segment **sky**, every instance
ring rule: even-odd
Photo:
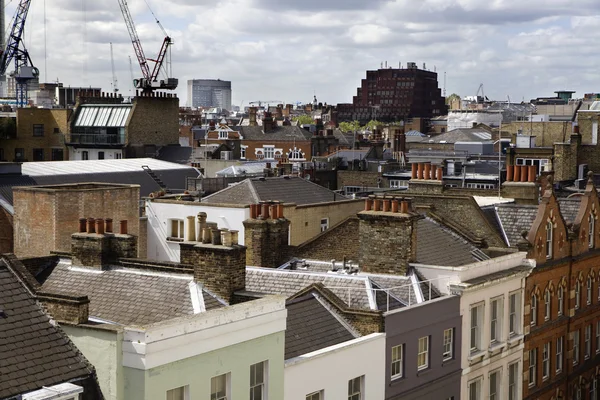
[[[287,103],[311,102],[314,94],[322,102],[330,104],[350,102],[367,70],[377,69],[386,61],[392,68],[412,62],[438,72],[439,87],[443,89],[446,72],[446,94],[456,93],[463,97],[475,95],[481,85],[487,98],[516,102],[553,94],[557,90],[575,90],[577,96],[600,91],[600,54],[594,46],[600,21],[600,0],[244,0],[128,0],[147,58],[154,58],[159,51],[164,35],[151,14],[151,9],[174,41],[172,48],[172,72],[179,81],[178,93],[182,106],[187,104],[187,79],[219,79],[232,81],[232,100],[234,105],[244,105],[257,100],[280,100]],[[59,81],[68,86],[89,86],[112,90],[110,46],[113,42],[115,67],[120,92],[126,96],[132,92],[129,56],[133,63],[133,74],[137,79],[141,74],[117,0],[100,1],[74,0],[33,0],[26,25],[25,43],[40,74],[40,81]],[[7,32],[19,0],[5,0]]]

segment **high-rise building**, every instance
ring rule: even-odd
[[[364,122],[374,119],[386,122],[391,122],[405,120],[411,118],[430,118],[447,114],[447,108],[445,101],[438,86],[437,73],[423,69],[419,69],[415,63],[408,63],[406,68],[384,68],[367,72],[366,79],[362,79],[361,85],[357,90],[357,95],[353,97],[353,104],[338,104],[338,121],[358,120]]]
[[[188,80],[188,98],[187,105],[193,107],[219,107],[224,109],[231,110],[232,106],[231,101],[231,82],[218,79],[196,79],[192,80]]]

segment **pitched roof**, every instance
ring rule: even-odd
[[[173,145],[168,145],[160,148],[157,157],[157,159],[174,163],[181,164],[188,164],[190,160],[192,153],[192,147],[187,146]]]
[[[288,313],[285,337],[285,360],[354,339],[357,335],[345,320],[331,308],[325,300],[315,293],[310,294],[288,301],[286,306]]]
[[[62,294],[72,294],[87,295],[90,301],[89,308],[89,316],[124,325],[146,325],[182,316],[194,314],[191,296],[190,284],[193,280],[192,275],[160,274],[124,268],[117,268],[100,271],[82,268],[73,267],[69,261],[62,260],[50,273],[41,286],[43,292]],[[221,303],[203,289],[202,295],[206,310],[222,307]]]
[[[202,199],[202,202],[214,204],[225,204],[248,205],[257,203],[261,201],[274,200],[280,201],[286,203],[294,203],[298,205],[312,204],[337,201],[348,200],[348,198],[307,180],[297,177],[275,177],[273,178],[258,178],[248,179],[224,189],[216,193]]]
[[[295,140],[310,140],[312,134],[308,131],[297,126],[278,126],[268,133],[264,133],[262,126],[241,126],[239,128],[245,140],[266,141],[272,140],[277,141],[293,142]]]
[[[496,209],[497,218],[504,234],[509,246],[514,247],[521,238],[521,233],[524,231],[529,231],[536,217],[538,206],[532,205],[501,204],[497,206]]]
[[[422,142],[426,142],[439,143],[443,142],[451,144],[458,142],[483,142],[492,140],[492,135],[489,131],[479,128],[474,128],[466,129],[460,128],[462,129],[455,129],[442,134],[434,136],[430,138],[423,138]]]
[[[94,372],[93,368],[80,353],[64,333],[52,324],[49,317],[45,314],[32,295],[6,265],[4,260],[0,260],[0,269],[0,398],[8,398],[34,390],[72,380],[91,376]]]

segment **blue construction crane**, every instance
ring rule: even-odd
[[[27,105],[28,99],[27,89],[29,81],[39,76],[39,71],[34,65],[23,41],[25,24],[31,1],[32,0],[21,0],[17,8],[11,31],[8,37],[5,49],[2,49],[0,61],[0,75],[5,76],[10,63],[14,62],[15,69],[12,75],[15,79],[16,83],[16,97],[17,107],[23,107]]]

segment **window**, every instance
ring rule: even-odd
[[[537,366],[537,348],[536,348],[529,350],[529,366],[528,375],[529,387],[535,386],[536,382]]]
[[[58,127],[54,127],[56,128],[53,128],[53,131],[56,135],[56,133],[60,133],[60,129]]]
[[[544,295],[545,311],[544,317],[545,321],[548,321],[551,317],[551,295],[549,290],[548,287],[545,291]]]
[[[576,282],[575,293],[575,309],[579,309],[580,308],[581,296],[581,282],[579,281]]]
[[[170,228],[169,237],[171,238],[184,239],[184,221],[180,219],[171,219],[170,221],[169,219]]]
[[[520,293],[511,293],[509,300],[509,332],[511,336],[519,334],[520,332],[519,314],[518,313],[520,306]]]
[[[557,295],[558,301],[558,308],[557,312],[558,316],[561,316],[563,314],[564,300],[564,288],[563,286],[559,286],[558,291],[558,297]]]
[[[80,159],[85,160],[89,160],[89,152],[87,151],[82,151],[82,158]]]
[[[518,371],[518,362],[509,365],[509,374],[508,397],[509,400],[518,400],[518,384],[519,380]]]
[[[597,321],[596,324],[596,354],[600,353],[600,321]]]
[[[51,160],[54,161],[60,161],[64,160],[64,158],[63,149],[57,149],[53,148],[52,150],[51,148]]]
[[[502,341],[501,332],[502,334],[502,298],[492,300],[490,304],[491,310],[491,317],[490,324],[491,322],[490,331],[490,341],[493,343]]]
[[[471,308],[471,318],[470,325],[471,329],[470,334],[470,348],[471,352],[477,351],[481,349],[481,323],[483,319],[483,305],[479,305]]]
[[[500,398],[500,371],[495,371],[489,374],[489,400],[499,400]]]
[[[24,149],[22,148],[15,148],[15,160],[17,161],[24,160],[25,158]]]
[[[594,246],[595,220],[594,215],[590,213],[589,217],[588,218],[588,244],[589,248],[593,248]]]
[[[550,349],[551,343],[549,342],[545,344],[544,343],[543,349],[542,366],[543,374],[542,376],[544,380],[549,378],[550,374],[550,360],[549,362],[550,354]]]
[[[166,396],[166,400],[186,400],[187,396],[188,386],[183,386],[185,387],[180,387],[172,389],[167,391]]]
[[[363,400],[362,394],[363,390],[362,386],[363,382],[364,376],[362,376],[349,380],[348,385],[348,400]]]
[[[263,148],[264,152],[264,158],[267,159],[274,159],[274,147],[265,147]]]
[[[391,379],[395,379],[399,378],[403,376],[403,345],[400,345],[392,347],[391,375]]]
[[[556,343],[556,357],[555,355],[556,361],[556,374],[558,374],[562,372],[563,362],[563,337],[558,337]]]
[[[226,131],[220,131],[218,132],[219,136],[219,139],[228,139],[228,132]]]
[[[116,154],[115,152],[115,159],[122,159],[122,153],[117,152]]]
[[[429,338],[428,336],[419,338],[418,343],[418,370],[422,370],[428,368],[428,361],[429,345],[428,347]]]
[[[582,393],[581,388],[580,386],[576,386],[575,388],[574,386],[574,393],[575,395],[574,400],[582,400]]]
[[[531,297],[530,317],[530,324],[535,327],[537,320],[537,297],[534,292]]]
[[[546,258],[552,258],[553,250],[553,225],[551,221],[548,221],[546,227]]]
[[[496,185],[492,184],[476,183],[467,183],[467,188],[480,189],[494,189]]]
[[[579,330],[578,330],[574,332],[573,341],[573,363],[574,365],[578,363],[579,362],[579,358],[580,338],[580,334]]]
[[[408,188],[409,186],[409,181],[403,180],[389,180],[389,187],[392,188]]]
[[[290,149],[290,150],[288,153],[288,158],[291,160],[304,160],[304,155],[301,149],[294,147],[294,149]]]
[[[306,395],[306,400],[323,400],[324,392],[323,390],[316,392]]]
[[[598,381],[596,377],[595,377],[591,380],[590,387],[590,400],[598,400],[597,393],[598,395],[598,389],[597,384],[598,386]]]
[[[323,232],[327,230],[329,225],[329,221],[328,218],[322,218],[320,222],[320,226],[321,232]]]
[[[587,298],[586,296],[587,305],[590,305],[592,301],[592,297],[593,281],[591,277],[588,277],[587,282],[587,294],[586,292]]]
[[[443,361],[449,360],[453,358],[453,331],[455,331],[452,328],[444,330],[443,349]]]
[[[247,146],[241,146],[241,153],[240,157],[241,159],[245,159],[246,158],[246,154]]]
[[[479,378],[468,384],[468,389],[469,395],[468,399],[471,400],[480,400],[481,398],[481,388],[482,380],[483,379]]]
[[[33,161],[44,161],[44,149],[40,148],[34,148],[33,151]]]
[[[42,124],[33,124],[33,136],[36,137],[40,137],[44,136],[44,125]]]
[[[265,386],[266,364],[267,362],[261,362],[250,366],[250,400],[264,400],[266,395]]]
[[[229,374],[224,374],[211,378],[211,395],[210,400],[229,400]]]
[[[584,342],[585,356],[584,354],[585,359],[589,359],[591,355],[591,341],[592,329],[592,325],[589,325],[585,327]]]
[[[105,152],[101,151],[99,151],[98,154],[98,160],[102,160],[105,159]]]

